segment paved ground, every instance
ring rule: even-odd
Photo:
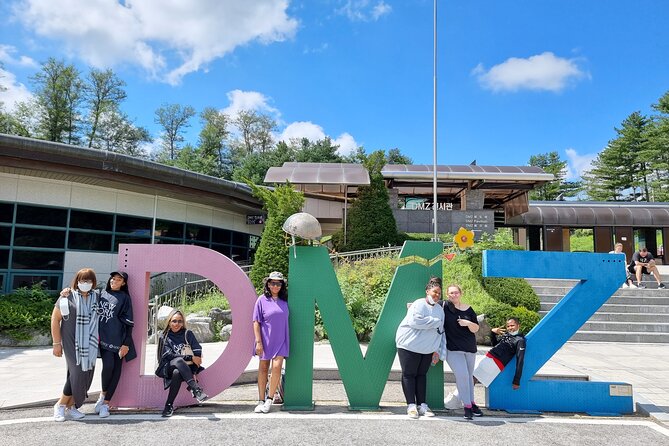
[[[90,444],[109,444],[104,437],[111,432],[123,433],[114,439],[115,444],[165,444],[165,436],[174,429],[182,438],[191,437],[202,444],[223,443],[247,444],[270,441],[274,444],[377,444],[404,444],[415,441],[428,442],[460,438],[468,444],[502,445],[515,443],[563,445],[627,445],[632,442],[656,445],[669,445],[669,349],[667,345],[569,342],[540,370],[539,374],[580,379],[624,381],[633,385],[637,409],[644,409],[631,416],[612,418],[590,417],[577,414],[543,414],[537,417],[513,416],[504,412],[484,410],[486,417],[465,423],[459,410],[441,412],[433,419],[407,420],[399,382],[390,380],[387,384],[379,412],[349,412],[342,382],[315,380],[314,386],[315,411],[292,413],[275,408],[269,415],[251,413],[257,396],[254,384],[237,384],[200,407],[180,408],[171,420],[162,419],[154,411],[115,411],[110,419],[102,420],[93,414],[93,404],[85,404],[82,411],[89,414],[82,422],[67,422],[58,426],[58,435],[65,435],[74,442]],[[60,392],[64,376],[64,360],[52,356],[50,348],[2,349],[0,353],[0,436],[2,445],[20,444],[24,445],[52,443],[54,431],[51,406]],[[314,364],[316,379],[331,376],[336,365],[329,343],[315,345]],[[204,345],[205,365],[212,363],[225,346],[222,342]],[[239,382],[253,383],[257,362],[253,359]],[[152,351],[149,346],[145,370],[150,375],[153,369]],[[97,376],[91,390],[91,397],[95,399],[100,380]],[[477,386],[477,401],[485,401],[483,387]],[[398,374],[399,365],[396,360],[391,377]],[[453,385],[446,383],[446,393],[454,389]]]

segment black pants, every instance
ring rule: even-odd
[[[110,401],[114,394],[121,376],[123,360],[118,355],[118,353],[100,348],[100,354],[103,366],[101,376],[101,381],[102,391],[105,392],[105,400]]]
[[[402,371],[402,387],[407,404],[414,404],[419,405],[426,402],[427,375],[432,359],[432,353],[425,354],[412,352],[404,349],[398,348],[398,355]]]
[[[180,357],[179,357],[172,360],[167,367],[167,372],[168,376],[171,376],[171,381],[168,396],[166,403],[172,405],[181,387],[181,383],[185,381],[191,387],[197,386],[194,381],[193,373],[189,365]]]

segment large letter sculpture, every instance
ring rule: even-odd
[[[217,285],[229,301],[235,323],[228,345],[219,358],[198,376],[206,392],[212,396],[220,393],[232,384],[244,371],[252,356],[253,336],[251,320],[256,295],[253,286],[245,274],[232,260],[212,250],[188,245],[160,245],[120,244],[118,258],[118,268],[129,273],[129,290],[132,297],[135,326],[133,330],[133,338],[138,351],[138,358],[124,365],[122,376],[113,402],[120,407],[162,407],[167,395],[161,379],[153,375],[144,375],[148,321],[149,273],[154,272],[191,272],[207,278]],[[185,392],[181,392],[175,403],[179,405],[193,404],[194,399]]]
[[[320,311],[349,401],[350,409],[377,409],[396,353],[395,342],[396,329],[407,311],[406,304],[424,295],[426,283],[431,276],[441,277],[442,264],[440,260],[429,267],[415,262],[398,267],[376,325],[365,356],[361,352],[328,252],[324,247],[295,247],[295,256],[290,255],[289,290],[291,352],[286,364],[285,408],[295,410],[312,410],[314,312],[316,303]],[[434,408],[443,408],[443,369],[440,362],[437,367],[432,367],[428,375],[428,404]],[[442,243],[424,242],[406,242],[399,257],[419,256],[425,259],[432,259],[442,254],[443,247]]]
[[[483,275],[490,277],[516,277],[570,279],[580,279],[579,283],[528,333],[523,375],[520,390],[512,390],[511,383],[515,369],[515,358],[490,386],[487,392],[487,404],[489,408],[522,411],[583,412],[605,414],[631,413],[633,409],[631,386],[625,383],[554,380],[530,380],[534,375],[587,320],[600,308],[625,280],[623,255],[580,253],[506,251],[486,251],[483,255]]]

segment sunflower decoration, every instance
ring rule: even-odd
[[[454,241],[462,251],[469,247],[473,246],[474,242],[474,232],[461,227],[455,235],[454,237]]]

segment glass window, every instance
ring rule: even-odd
[[[52,208],[36,206],[18,205],[17,210],[16,223],[21,224],[48,226],[56,226],[65,227],[67,223],[67,209]]]
[[[229,244],[231,241],[231,231],[223,229],[216,228],[212,228],[212,242],[218,243]]]
[[[232,244],[234,245],[248,247],[249,239],[249,235],[247,234],[242,233],[238,232],[233,232],[233,239]]]
[[[64,248],[65,244],[65,231],[61,230],[50,230],[39,228],[26,228],[16,227],[14,234],[14,246],[44,247],[51,248]]]
[[[13,222],[14,208],[14,204],[10,203],[0,203],[0,222],[11,223]]]
[[[16,289],[24,287],[30,287],[36,283],[42,283],[42,287],[47,290],[55,290],[60,289],[59,283],[61,278],[58,276],[32,275],[13,275],[12,282],[12,289]]]
[[[16,269],[52,270],[62,270],[63,268],[64,252],[31,251],[15,250],[13,252],[11,268]]]
[[[3,292],[4,288],[5,276],[4,274],[0,274],[0,293]]]
[[[210,228],[206,226],[195,225],[193,224],[188,224],[186,227],[186,241],[193,241],[206,242],[210,241]]]
[[[150,236],[152,224],[152,220],[148,218],[124,216],[118,215],[116,218],[116,227],[114,231],[131,234],[137,236]]]
[[[220,253],[228,257],[230,257],[231,251],[231,246],[213,244],[212,245],[211,249]]]
[[[70,216],[70,228],[86,229],[106,231],[113,231],[113,214],[108,214],[76,210],[72,210]]]
[[[11,227],[0,226],[0,245],[10,246],[11,242]]]
[[[112,245],[112,234],[98,234],[70,231],[68,242],[68,249],[98,251],[110,252]]]
[[[233,261],[238,262],[248,260],[248,249],[239,247],[232,247],[231,258]]]
[[[114,252],[117,252],[119,244],[123,243],[128,244],[150,244],[152,240],[148,237],[131,236],[117,235],[114,242]]]
[[[182,223],[164,220],[156,220],[156,227],[154,235],[157,237],[167,237],[174,238],[183,239],[184,231],[184,224]]]
[[[8,249],[3,249],[5,250],[0,250],[0,269],[8,269],[9,251]],[[2,286],[0,286],[0,293],[2,289]]]

